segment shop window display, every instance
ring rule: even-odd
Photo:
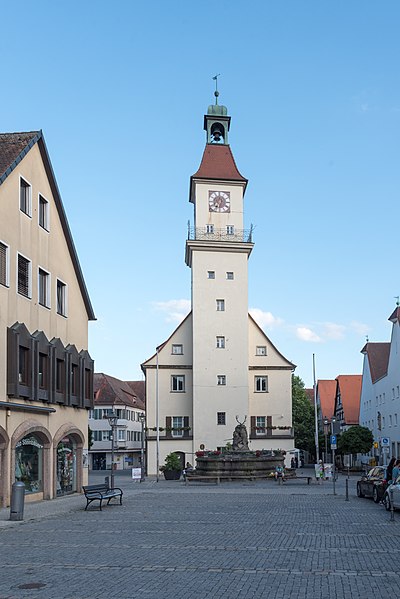
[[[16,445],[15,454],[15,480],[23,482],[25,486],[26,493],[35,493],[43,491],[43,446],[39,439],[36,435],[33,434],[23,437]]]
[[[66,437],[58,444],[57,451],[57,494],[58,496],[70,493],[76,492],[76,445],[71,437]]]

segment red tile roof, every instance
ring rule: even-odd
[[[24,156],[29,149],[36,142],[34,141],[40,133],[39,131],[31,131],[33,132],[10,133],[0,133],[0,178],[7,171],[20,156],[20,154],[26,150]]]
[[[384,342],[374,343],[368,342],[360,352],[367,356],[368,362],[372,382],[374,383],[381,378],[387,375],[390,351],[390,342]]]
[[[314,405],[314,388],[306,388],[304,389],[308,399],[313,407]]]
[[[340,375],[336,377],[337,385],[337,389],[336,396],[340,392],[343,409],[344,420],[347,425],[358,424],[359,422],[360,399],[361,395],[362,375]]]
[[[336,388],[337,384],[336,380],[318,380],[317,385],[317,393],[319,398],[320,406],[320,414],[322,419],[326,418],[330,421],[334,413],[335,401]]]
[[[400,322],[400,308],[398,305],[391,315],[388,320],[394,323],[396,322]]]
[[[95,407],[99,405],[126,405],[141,410],[145,409],[144,401],[134,393],[129,383],[103,373],[94,373],[94,390],[95,396],[94,403]]]
[[[190,196],[189,200],[192,201],[193,193],[193,179],[209,179],[225,181],[239,181],[244,183],[244,189],[246,188],[248,180],[241,175],[237,167],[229,145],[207,144],[205,148],[200,166],[196,173],[190,178]]]

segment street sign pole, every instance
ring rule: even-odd
[[[335,458],[335,451],[337,447],[337,436],[333,434],[331,434],[331,440],[330,438],[331,444],[332,456],[333,466],[332,470],[333,478],[333,495],[336,495],[336,484],[335,486],[336,481],[336,477]]]

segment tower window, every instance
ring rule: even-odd
[[[31,216],[31,185],[21,177],[20,180],[20,210],[26,214],[26,215]]]
[[[213,234],[214,232],[214,225],[212,224],[207,224],[206,227],[206,233],[209,234]]]
[[[255,376],[255,392],[267,392],[268,390],[268,377],[266,376]]]
[[[234,225],[227,225],[227,234],[229,235],[233,235],[234,233]]]
[[[226,272],[226,279],[229,280],[233,280],[234,278],[234,273],[230,271]]]
[[[226,384],[226,375],[218,375],[217,378],[217,385],[220,386],[225,386]]]
[[[215,279],[215,271],[208,271],[208,279]]]
[[[217,336],[216,339],[216,347],[221,349],[225,348],[225,337],[223,336]]]
[[[266,346],[257,346],[256,349],[256,355],[259,356],[266,356],[267,354],[267,350]]]
[[[216,302],[216,310],[219,311],[225,311],[225,300],[223,299],[217,299]]]
[[[226,412],[217,412],[217,425],[226,425]]]

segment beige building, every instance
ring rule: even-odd
[[[196,451],[222,449],[231,441],[236,422],[246,420],[251,449],[283,449],[290,452],[294,447],[292,421],[291,376],[295,366],[282,355],[248,313],[248,260],[253,248],[252,230],[245,230],[243,204],[247,181],[238,171],[228,141],[230,118],[225,107],[216,104],[209,107],[204,119],[207,141],[200,167],[190,180],[190,201],[194,206],[194,227],[190,228],[186,246],[186,263],[191,269],[192,286],[191,311],[166,342],[160,345],[153,356],[141,365],[146,377],[146,412],[148,436],[148,472],[153,475],[171,451],[179,453],[182,463],[193,463]]]
[[[88,409],[92,407],[93,387],[93,362],[88,352],[88,321],[95,319],[43,136],[41,132],[0,134],[0,505],[9,505],[12,484],[16,481],[24,481],[27,500],[49,499],[76,491],[87,481]]]

